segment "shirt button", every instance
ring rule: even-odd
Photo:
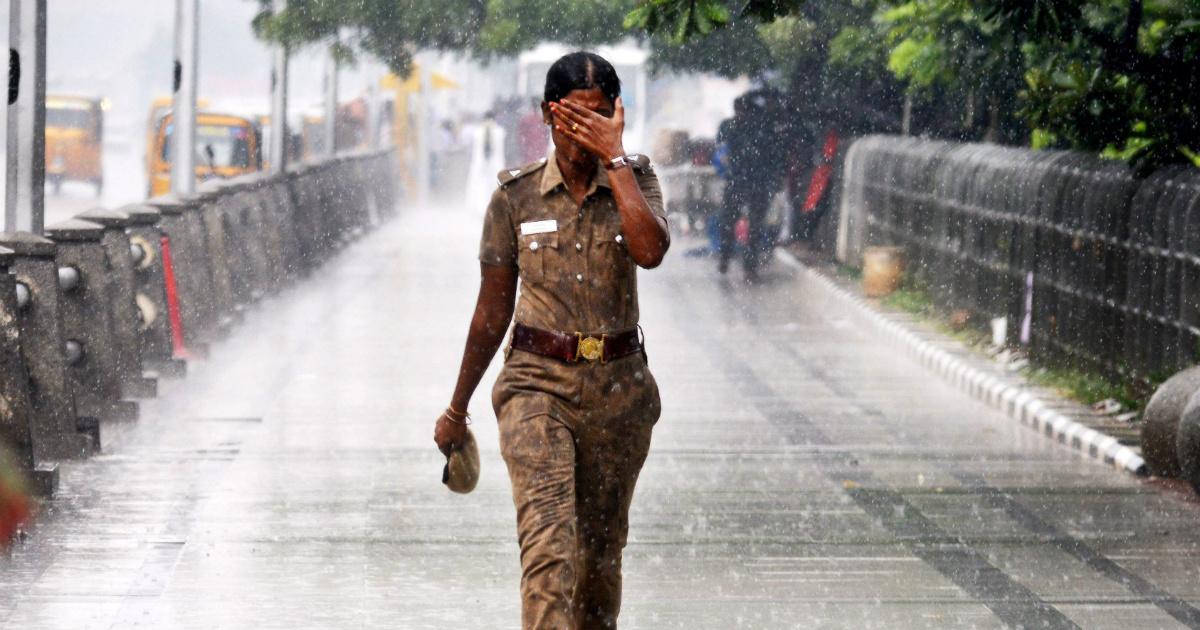
[[[584,278],[585,277],[581,274],[578,274],[576,277],[578,282],[583,282]]]
[[[531,251],[535,251],[537,250],[539,246],[537,242],[535,241],[530,243],[530,247]]]
[[[582,251],[583,247],[581,243],[577,243],[576,246],[577,251]]]
[[[618,244],[622,244],[624,239],[622,235],[617,235],[615,240]]]

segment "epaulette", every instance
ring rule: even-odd
[[[626,157],[634,171],[640,174],[652,174],[654,171],[650,160],[648,156],[640,154],[631,154]]]
[[[536,172],[546,165],[546,161],[545,157],[537,162],[532,163],[518,168],[502,170],[497,176],[498,185],[503,187],[525,176]]]

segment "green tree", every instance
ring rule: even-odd
[[[272,13],[271,0],[256,0],[261,8],[254,22],[256,32],[264,39],[281,43],[293,50],[317,42],[336,44],[340,56],[347,60],[357,54],[364,53],[375,57],[401,75],[408,73],[414,51],[425,48],[448,50],[469,50],[476,46],[486,16],[487,0],[288,0],[286,10],[279,15]]]
[[[798,109],[813,110],[824,100],[826,110],[832,110],[830,95],[841,95],[848,104],[840,109],[864,121],[888,119],[885,110],[897,110],[889,75],[849,64],[827,66],[832,41],[845,26],[868,24],[879,0],[682,0],[289,0],[286,10],[274,16],[270,0],[257,0],[262,9],[254,24],[260,37],[296,48],[313,43],[334,44],[344,60],[361,53],[377,57],[401,74],[407,74],[414,51],[427,48],[470,53],[481,59],[515,55],[543,41],[558,41],[583,47],[615,43],[632,36],[647,42],[651,49],[651,67],[657,70],[710,72],[729,77],[748,76],[766,79],[783,86],[793,86],[792,99]],[[887,99],[871,92],[883,85]]]
[[[731,76],[760,74],[774,64],[770,54],[752,26],[739,24],[713,34],[713,39],[704,45],[687,42],[664,32],[649,33],[632,29],[637,14],[649,17],[640,0],[289,0],[286,9],[276,16],[271,9],[272,0],[256,0],[262,7],[254,25],[260,37],[296,48],[311,44],[335,42],[344,59],[363,53],[377,57],[402,74],[408,71],[412,53],[423,48],[469,53],[483,59],[499,56],[514,56],[544,41],[555,41],[582,47],[616,43],[631,36],[649,39],[655,55],[653,63],[660,68],[712,71]],[[722,8],[714,14],[719,18],[739,0],[697,0]],[[709,21],[702,32],[709,33],[719,24]]]
[[[636,0],[587,1],[573,0],[489,0],[487,4],[485,21],[473,51],[482,56],[502,55],[513,56],[531,48],[544,41],[554,41],[582,47],[616,42],[629,35],[623,25],[626,14],[636,6]]]
[[[1080,149],[1103,150],[1128,157],[1139,171],[1146,172],[1169,163],[1193,161],[1200,148],[1200,37],[1200,4],[1191,0],[1097,0],[1086,2],[1064,0],[974,0],[1000,28],[1010,31],[1030,54],[1024,114],[1033,124],[1063,138]]]
[[[965,138],[982,139],[1009,144],[1022,144],[1028,141],[1028,131],[1018,116],[1018,94],[1023,84],[1025,58],[1020,45],[1016,43],[1011,33],[975,9],[970,0],[912,0],[881,9],[875,18],[884,31],[880,41],[889,48],[888,67],[900,79],[906,82],[911,96],[953,103],[958,119],[955,125]]]
[[[1172,163],[1195,161],[1200,144],[1200,2],[1189,0],[888,0],[881,2],[873,24],[833,21],[842,30],[831,41],[829,64],[870,69],[883,51],[891,71],[907,84],[910,96],[958,104],[962,128],[1000,141],[1019,142],[1025,136],[1018,118],[1039,132],[1040,138],[1055,138],[1073,148],[1127,157],[1141,173]],[[699,0],[645,0],[637,24],[653,32],[666,32],[677,39],[695,39],[706,35],[699,24],[686,24]],[[811,0],[807,3],[764,1],[738,15],[772,23],[840,3]],[[732,13],[724,27],[739,22]]]

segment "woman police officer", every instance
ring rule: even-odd
[[[487,210],[480,251],[482,282],[450,408],[436,421],[435,440],[445,455],[465,437],[468,403],[515,313],[516,321],[502,371],[491,396],[499,424],[501,449],[512,483],[522,561],[522,619],[525,630],[581,630],[616,627],[621,595],[621,555],[627,539],[629,503],[662,406],[639,335],[636,267],[652,269],[661,263],[671,243],[660,188],[646,157],[626,156],[622,141],[624,118],[619,79],[612,65],[598,55],[576,51],[557,60],[548,71],[542,106],[543,121],[552,127],[553,153],[548,159],[503,173]]]

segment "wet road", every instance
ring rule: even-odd
[[[104,178],[104,185],[99,196],[94,185],[85,182],[69,181],[63,182],[59,191],[55,192],[51,184],[45,187],[45,226],[69,219],[80,213],[98,206],[114,209],[126,204],[138,202],[145,199],[148,191],[144,170],[144,146],[137,142],[115,139],[105,143],[102,166]]]
[[[626,629],[939,628],[1200,628],[1200,507],[1070,452],[949,388],[801,286],[792,271],[776,264],[760,286],[716,279],[711,261],[678,256],[688,244],[682,242],[661,270],[642,274],[643,324],[665,408],[634,503],[621,626]],[[519,628],[518,568],[514,515],[487,394],[495,366],[472,407],[484,457],[480,489],[462,498],[439,485],[441,463],[430,439],[433,420],[449,398],[477,285],[477,219],[448,212],[410,212],[344,253],[306,283],[260,305],[186,380],[165,383],[161,398],[146,403],[138,425],[107,426],[105,455],[64,467],[63,494],[31,537],[0,563],[0,626],[11,628],[488,628]]]

